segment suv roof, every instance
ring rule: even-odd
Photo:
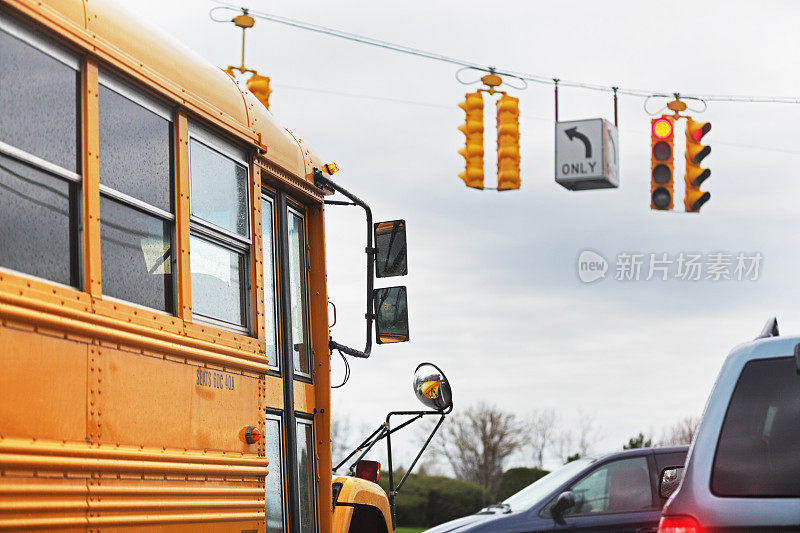
[[[590,455],[585,458],[590,459],[594,462],[601,461],[605,461],[611,459],[621,458],[630,455],[647,455],[651,453],[662,454],[684,452],[688,450],[689,445],[676,445],[672,446],[653,446],[649,447],[628,449],[619,451],[611,452],[599,455]]]

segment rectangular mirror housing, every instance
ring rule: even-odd
[[[375,264],[377,278],[400,276],[408,274],[407,261],[406,232],[406,225],[404,219],[385,222],[374,223],[374,239],[376,251]]]
[[[381,288],[373,290],[376,333],[376,340],[377,344],[404,342],[409,341],[409,331],[406,286],[394,286],[396,287]]]

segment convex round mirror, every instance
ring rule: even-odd
[[[451,407],[452,403],[452,393],[448,380],[440,369],[431,363],[422,363],[416,368],[413,388],[417,397],[425,406],[438,411],[443,411]]]

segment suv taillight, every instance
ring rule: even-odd
[[[660,518],[658,533],[700,533],[700,527],[697,521],[693,518],[686,516],[678,516],[668,517],[669,516]]]

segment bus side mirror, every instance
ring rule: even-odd
[[[409,341],[409,332],[406,287],[402,286],[374,289],[373,294],[376,331],[376,340],[378,344],[401,342]]]
[[[417,366],[414,378],[413,387],[415,394],[422,404],[437,411],[446,411],[452,407],[452,392],[449,382],[444,374],[436,365],[429,363],[423,363]]]
[[[374,224],[374,239],[376,251],[375,264],[377,278],[400,276],[408,274],[407,262],[406,229],[405,220],[394,220],[396,221],[381,222]]]

